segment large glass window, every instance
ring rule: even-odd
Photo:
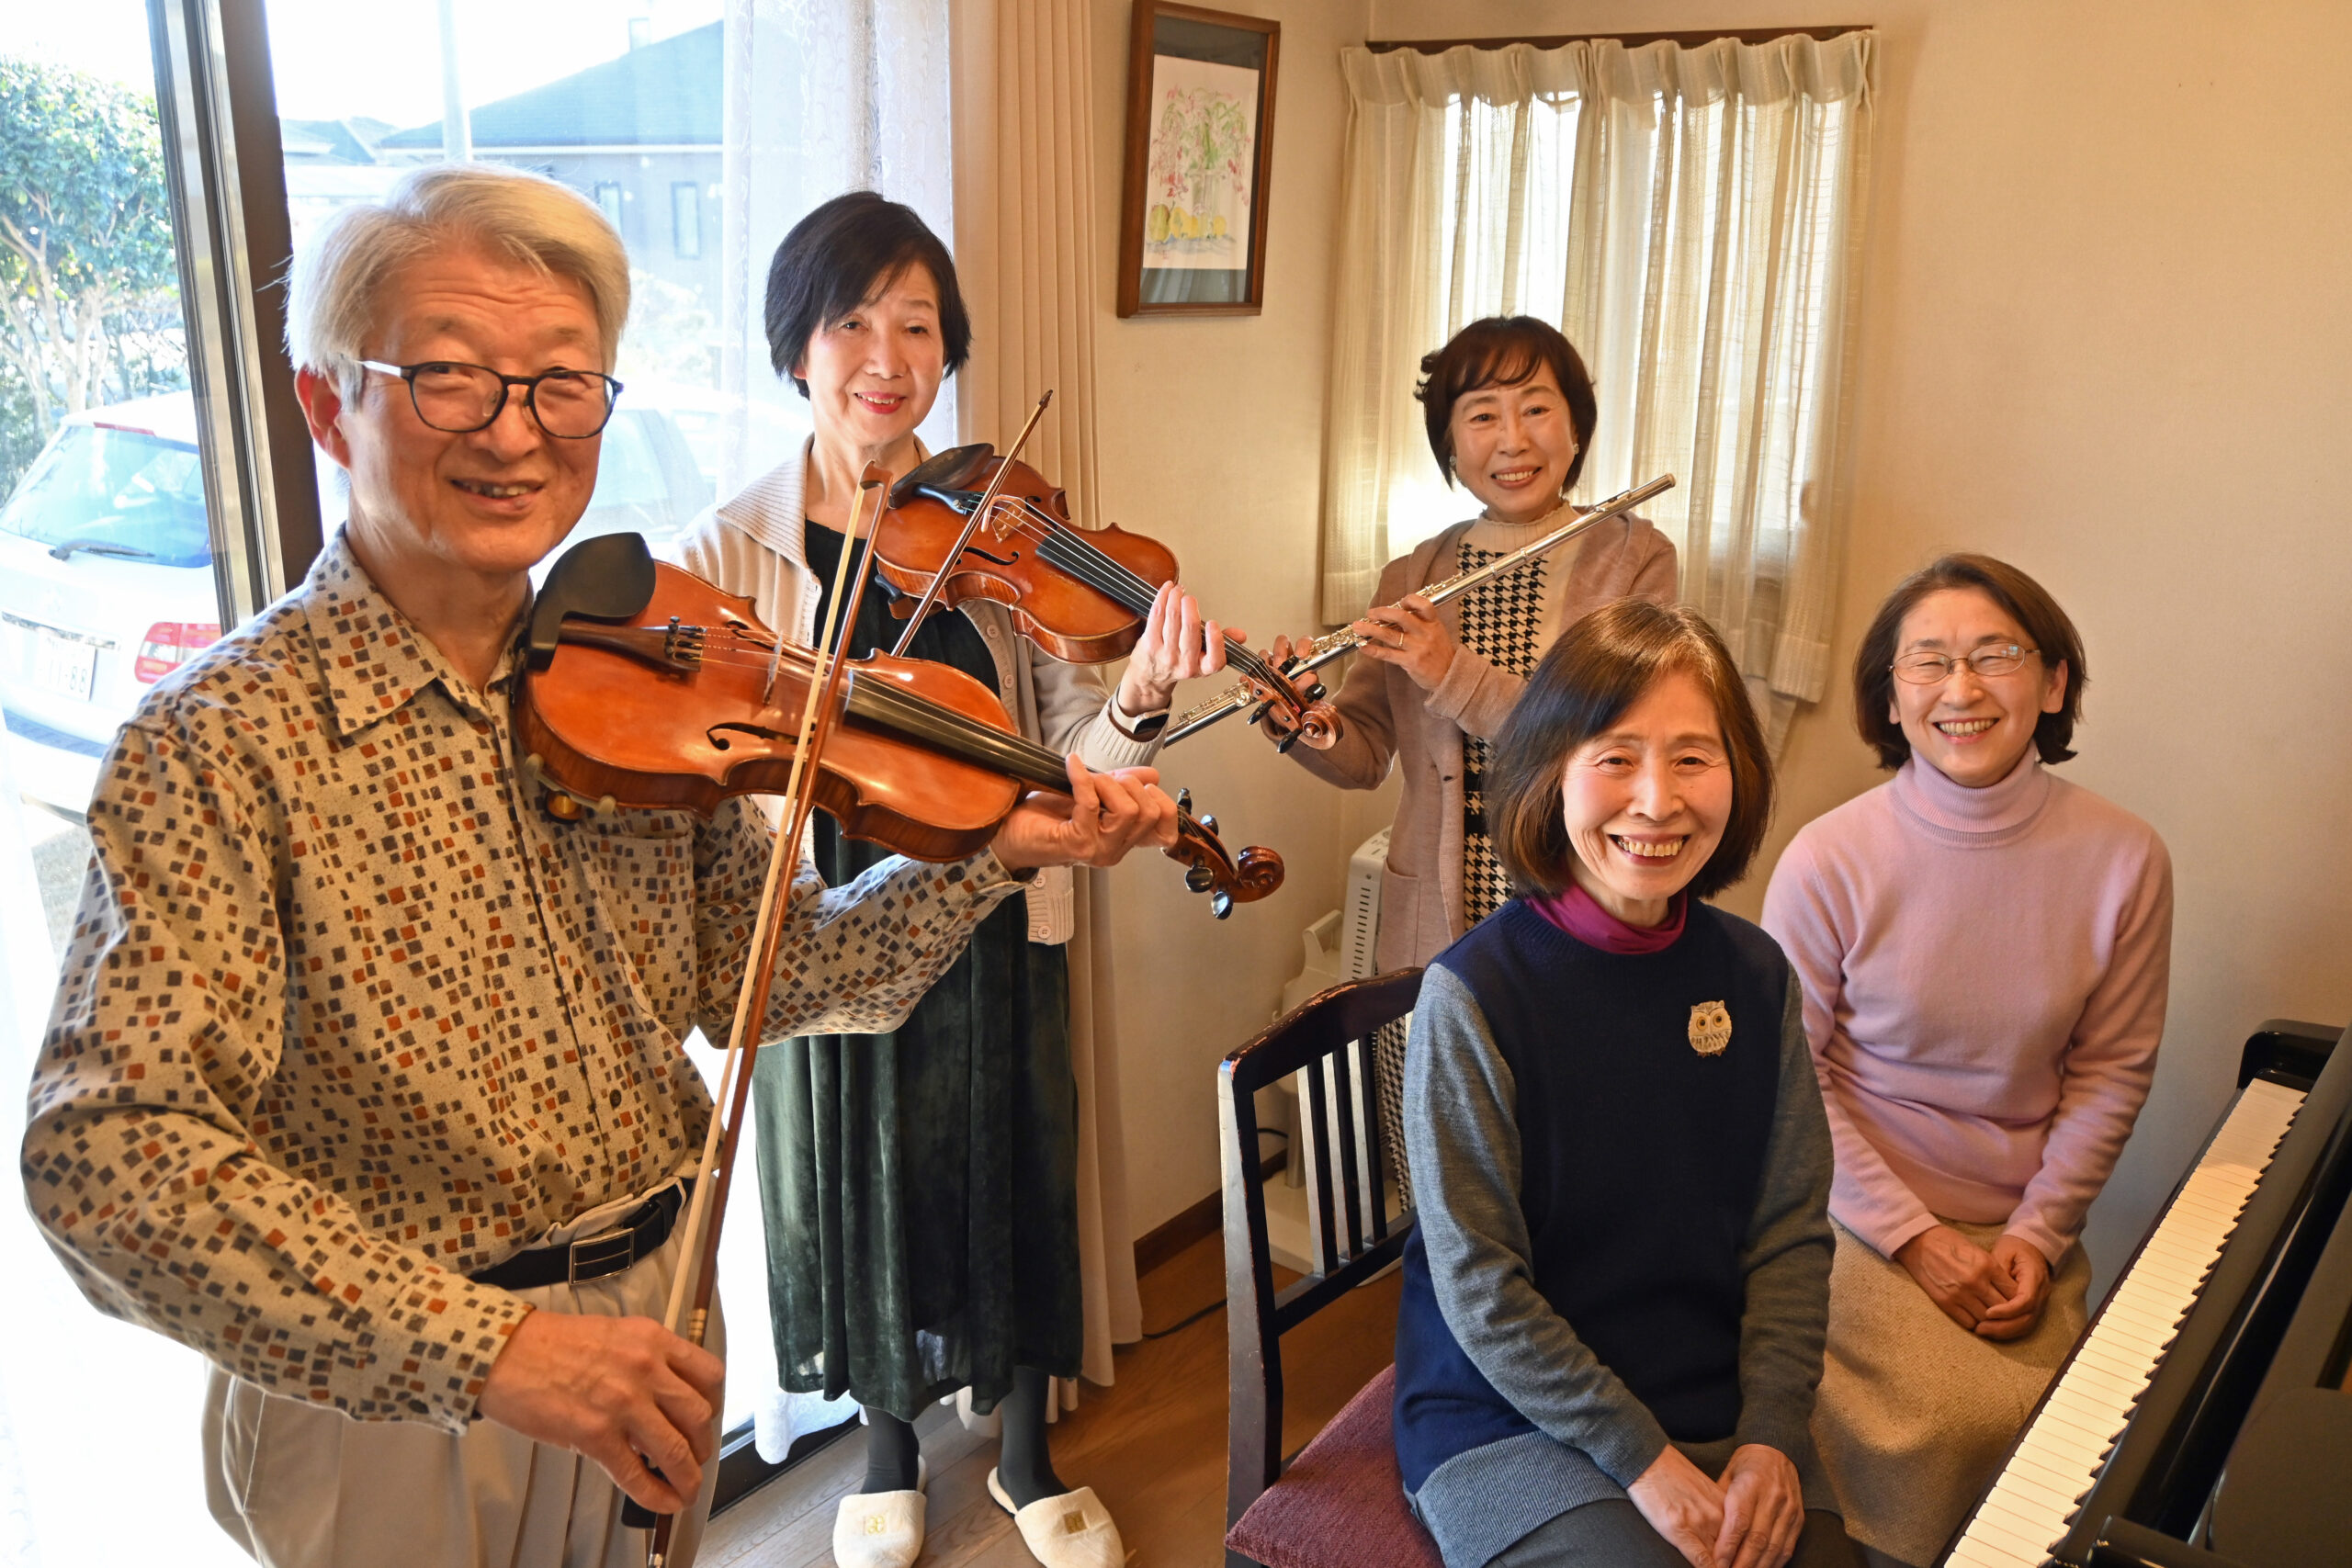
[[[27,1082],[89,860],[82,818],[105,746],[151,686],[220,635],[221,610],[182,314],[146,8],[141,0],[87,0],[73,6],[11,6],[0,31],[0,112],[11,176],[0,185],[0,1143],[13,1152],[21,1135]],[[247,1561],[206,1517],[198,1438],[204,1363],[163,1337],[96,1313],[49,1253],[19,1198],[0,1204],[0,1562],[119,1568],[165,1562],[218,1568]]]

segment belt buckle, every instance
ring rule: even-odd
[[[607,1234],[571,1244],[568,1251],[567,1267],[567,1283],[575,1286],[582,1281],[583,1266],[592,1270],[584,1276],[591,1280],[619,1271],[635,1262],[636,1230],[625,1227]]]

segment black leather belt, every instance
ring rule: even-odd
[[[567,1244],[527,1249],[493,1267],[469,1275],[476,1283],[511,1291],[587,1281],[621,1272],[659,1249],[667,1239],[693,1184],[689,1179],[662,1190],[625,1218],[616,1229]]]

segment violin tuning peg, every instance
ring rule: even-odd
[[[1214,896],[1211,901],[1211,907],[1214,917],[1221,921],[1229,916],[1232,907],[1232,899],[1230,894],[1220,891]]]
[[[1306,699],[1310,702],[1321,701],[1328,695],[1328,689],[1322,682],[1317,682],[1306,694]]]
[[[1197,818],[1200,825],[1204,831],[1212,835],[1217,832],[1216,819],[1213,815],[1204,814]]]
[[[1206,865],[1196,864],[1190,867],[1185,874],[1185,882],[1189,890],[1197,893],[1208,892],[1215,886],[1216,877],[1214,871]]]
[[[1293,748],[1300,735],[1295,730],[1277,742],[1277,755],[1284,755]]]
[[[1179,789],[1177,802],[1180,812],[1190,815],[1192,808],[1192,798],[1188,788]]]

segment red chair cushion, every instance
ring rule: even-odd
[[[1295,1459],[1277,1482],[1250,1506],[1226,1537],[1227,1547],[1271,1568],[1443,1568],[1436,1544],[1408,1508],[1395,1452],[1392,1422],[1395,1373],[1392,1366],[1368,1383]]]

